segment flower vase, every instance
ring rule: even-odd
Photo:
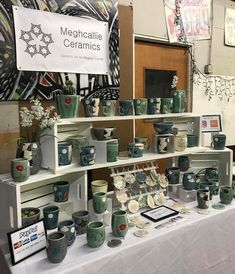
[[[30,175],[37,174],[41,167],[42,157],[42,156],[40,144],[38,142],[34,142],[30,143],[23,142],[23,143],[18,144],[16,155],[17,158],[24,158],[28,160],[29,160],[30,168]]]
[[[56,100],[59,112],[61,118],[76,118],[78,115],[79,117],[80,101],[80,96],[78,95],[57,95],[56,98]]]

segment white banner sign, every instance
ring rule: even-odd
[[[41,71],[64,72],[94,74],[109,74],[109,55],[108,32],[108,23],[89,19],[85,19],[71,16],[57,14],[49,12],[13,6],[14,22],[15,29],[17,68],[20,70]]]

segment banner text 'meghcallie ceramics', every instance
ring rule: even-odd
[[[46,250],[47,256],[49,261],[53,263],[60,263],[65,257],[67,253],[67,246],[66,237],[64,233],[62,232],[55,232],[50,234],[49,234],[47,238],[47,245]]]
[[[127,213],[125,211],[119,210],[120,211],[113,212],[112,215],[111,224],[113,235],[117,237],[124,237],[128,231],[128,224]]]
[[[99,221],[93,221],[95,222],[90,222],[87,226],[87,233],[86,235],[88,246],[93,248],[97,248],[101,246],[104,243],[105,239],[105,228],[103,223]]]
[[[29,162],[27,159],[21,158],[11,159],[11,175],[14,181],[17,182],[22,182],[26,181],[29,177],[30,175],[30,171]]]

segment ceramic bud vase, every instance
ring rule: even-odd
[[[119,237],[124,237],[128,231],[128,226],[127,213],[125,211],[119,210],[120,211],[113,212],[111,221],[112,231],[114,236]]]
[[[97,192],[93,194],[93,208],[95,213],[100,214],[104,213],[107,209],[107,196],[105,192]]]
[[[65,257],[67,253],[67,244],[65,234],[62,232],[55,232],[47,236],[47,245],[46,250],[47,256],[49,261],[53,263],[60,263]]]
[[[38,173],[39,169],[40,171],[42,160],[42,154],[40,145],[38,142],[34,142],[30,143],[23,142],[16,145],[18,146],[17,148],[16,157],[19,158],[24,158],[28,160],[29,161],[30,169],[30,174],[32,175]]]
[[[88,246],[93,248],[97,248],[101,246],[104,243],[105,239],[105,228],[103,223],[99,221],[96,221],[88,223],[87,228],[87,233],[86,235]]]

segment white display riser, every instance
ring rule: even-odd
[[[56,205],[60,208],[59,217],[59,221],[70,219],[73,212],[80,210],[87,209],[87,176],[86,172],[77,172],[75,173],[68,174],[61,176],[57,176],[53,175],[53,177],[42,180],[36,180],[29,184],[13,182],[10,175],[0,175],[0,215],[3,221],[1,222],[0,231],[0,238],[6,241],[6,233],[21,227],[22,226],[21,217],[21,208],[28,207],[36,207],[40,209],[41,213],[41,217],[43,217],[42,208],[52,204]],[[64,180],[70,182],[69,198],[67,202],[58,203],[54,202],[53,183]]]

